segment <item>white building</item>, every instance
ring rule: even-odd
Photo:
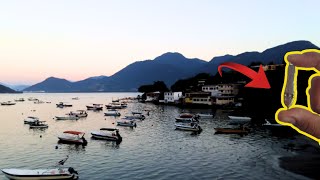
[[[221,95],[228,96],[234,96],[238,94],[239,90],[239,84],[219,84],[217,85],[208,85],[202,86],[202,91],[205,92],[210,92],[212,97],[219,96],[223,96]]]
[[[178,101],[179,101],[179,100],[182,96],[182,92],[165,92],[164,95],[164,103],[174,103]]]

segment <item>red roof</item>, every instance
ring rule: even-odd
[[[65,133],[77,135],[84,134],[84,132],[72,131],[66,131],[62,132]]]

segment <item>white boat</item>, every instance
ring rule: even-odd
[[[1,170],[7,178],[15,180],[51,180],[74,179],[79,179],[78,172],[73,169],[75,168],[69,167],[61,167],[66,161],[68,159],[68,155],[67,158],[64,159],[58,162],[57,166],[55,168],[39,169],[1,169]]]
[[[114,128],[101,128],[100,131],[92,131],[91,133],[92,137],[99,139],[111,140],[114,141],[122,141],[122,138],[120,134],[119,135],[119,130]]]
[[[133,114],[135,115],[131,115],[125,116],[125,119],[135,120],[133,119],[144,120],[145,118],[145,116],[141,114]]]
[[[47,121],[35,121],[34,123],[30,123],[30,128],[48,128],[48,125],[44,123]]]
[[[79,98],[77,97],[73,97],[72,100],[79,100]]]
[[[80,117],[72,115],[67,115],[69,116],[55,116],[56,120],[76,120],[80,119]]]
[[[86,139],[84,137],[85,133],[84,132],[72,131],[64,131],[63,134],[59,135],[58,138],[60,142],[69,143],[78,144],[82,144],[86,145],[87,143]]]
[[[33,123],[40,120],[39,119],[38,117],[29,116],[25,119],[24,120],[24,124],[29,124]]]
[[[123,120],[118,120],[117,123],[118,126],[125,126],[132,127],[136,127],[136,122],[133,120],[121,119]]]
[[[182,113],[177,117],[175,117],[177,123],[178,122],[187,122],[197,120],[197,118],[194,114],[186,113]]]
[[[2,102],[1,105],[8,106],[13,105],[17,104],[16,103],[9,101],[5,102]]]
[[[89,105],[85,106],[87,107],[87,110],[92,110],[96,111],[103,110],[103,104],[91,104],[93,105]]]
[[[35,101],[39,99],[33,97],[29,97],[28,100],[31,101]]]
[[[72,111],[69,113],[65,115],[80,117],[78,118],[87,117],[88,116],[87,112],[84,110],[78,110],[75,112]]]
[[[175,125],[176,129],[181,130],[190,131],[194,131],[198,132],[202,130],[200,126],[199,127],[198,123],[175,123]]]
[[[18,98],[20,99],[15,99],[15,102],[24,102],[25,101],[24,98]]]
[[[120,103],[116,103],[114,102],[112,103],[111,103],[107,105],[105,105],[107,109],[120,109],[124,108]]]
[[[196,116],[197,116],[202,119],[204,119],[209,118],[207,119],[212,118],[213,118],[213,114],[197,113]]]
[[[51,179],[49,180],[57,179],[55,180],[66,179],[78,179],[78,175],[76,171],[72,168],[71,167],[67,168],[63,168],[43,169],[32,169],[34,170],[28,169],[3,169],[1,170],[7,178],[15,180],[44,180]]]
[[[248,123],[252,120],[251,119],[250,117],[236,116],[228,116],[230,119],[229,124],[232,125],[239,125]]]
[[[117,111],[111,111],[113,110],[109,111],[108,111],[104,113],[106,117],[107,116],[121,116],[121,113]]]
[[[42,104],[46,102],[40,100],[36,100],[35,99],[34,104]]]

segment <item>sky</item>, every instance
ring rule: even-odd
[[[144,0],[44,0],[0,0],[0,60],[1,64],[0,77],[0,82],[10,84],[34,84],[52,76],[74,81],[85,79],[89,77],[103,75],[110,76],[133,62],[154,58],[166,52],[178,52],[189,58],[199,58],[209,62],[213,57],[228,54],[236,55],[246,51],[261,51],[278,45],[297,40],[307,40],[320,47],[320,34],[319,11],[320,1],[314,0],[299,1],[295,0],[270,0],[266,1],[250,0],[192,0],[161,0],[156,1]]]

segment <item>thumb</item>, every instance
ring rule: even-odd
[[[281,121],[286,123],[290,123],[302,131],[303,131],[319,139],[320,139],[320,116],[311,112],[311,111],[301,108],[294,108],[287,110],[283,110],[279,112],[278,117],[279,121]]]

